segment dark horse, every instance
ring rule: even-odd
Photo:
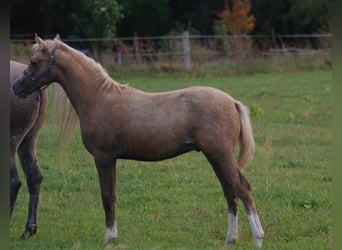
[[[24,239],[29,237],[36,233],[37,227],[37,214],[40,186],[42,180],[42,176],[38,166],[36,152],[36,145],[38,133],[44,120],[47,110],[48,99],[47,92],[38,90],[35,94],[28,95],[26,99],[19,98],[14,93],[12,87],[16,80],[21,77],[27,65],[13,61],[10,61],[10,217],[12,214],[18,193],[21,186],[21,181],[18,175],[18,171],[16,165],[16,153],[18,153],[22,167],[26,176],[27,185],[30,194],[29,203],[28,216],[25,230],[21,237]]]
[[[222,186],[228,205],[228,229],[226,245],[235,243],[238,237],[238,229],[237,200],[241,199],[245,207],[252,232],[255,246],[261,247],[264,234],[257,212],[249,183],[242,173],[241,168],[249,163],[253,158],[255,147],[254,138],[247,107],[226,93],[214,88],[197,86],[168,92],[154,93],[148,93],[118,83],[111,78],[99,64],[57,39],[44,41],[36,35],[36,43],[30,64],[22,76],[14,85],[14,91],[20,97],[25,98],[30,93],[55,81],[61,85],[71,102],[79,118],[82,140],[87,150],[93,155],[99,178],[103,207],[105,212],[106,226],[105,240],[109,241],[116,238],[118,233],[115,216],[116,159],[127,159],[149,161],[157,161],[167,159],[194,150],[203,152],[214,170]],[[235,145],[240,141],[240,152],[237,161],[234,156]]]

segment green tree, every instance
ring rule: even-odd
[[[55,0],[35,1],[13,0],[11,3],[11,33],[38,33],[43,36],[50,35],[54,36],[57,32],[63,37],[70,35],[78,35],[84,37],[114,37],[116,34],[116,26],[118,21],[122,19],[123,15],[123,9],[117,0]]]
[[[332,0],[284,0],[280,1],[268,0],[251,0],[252,7],[251,12],[256,19],[256,26],[254,32],[257,33],[269,34],[273,32],[279,34],[310,33],[315,33],[331,31],[332,9]]]
[[[188,0],[169,0],[169,4],[171,11],[172,15],[173,29],[177,29],[176,25],[179,27],[183,27],[189,30],[196,30],[198,33],[207,35],[213,33],[214,22],[219,19],[218,15],[220,11],[224,8],[225,4],[225,0],[198,0],[194,1]]]
[[[170,30],[180,27],[196,30],[201,34],[213,34],[214,22],[219,19],[218,14],[224,8],[225,0],[198,0],[194,1],[188,0],[48,0],[36,1],[12,0],[10,11],[10,28],[12,34],[32,34],[36,32],[43,36],[49,35],[54,36],[57,32],[63,37],[70,35],[79,35],[83,37],[112,37],[118,34],[122,36],[132,36],[135,32],[139,35],[160,35],[167,34]],[[332,8],[332,0],[251,0],[251,14],[256,18],[255,27],[253,33],[266,34],[274,33],[279,34],[331,32]]]
[[[332,0],[302,0],[298,1],[292,1],[290,12],[287,19],[292,21],[294,28],[294,32],[299,33],[303,32],[308,33],[315,33],[331,31],[332,11]]]
[[[117,0],[123,6],[124,14],[124,18],[118,25],[118,31],[121,36],[131,36],[137,34],[141,36],[152,35],[160,35],[165,33],[171,28],[172,22],[170,18],[170,10],[168,6],[168,0]]]
[[[123,9],[117,0],[82,0],[82,6],[80,6],[80,10],[75,10],[74,15],[73,13],[74,20],[77,25],[77,29],[82,36],[87,37],[115,37],[116,33],[116,26],[118,22],[123,18]]]

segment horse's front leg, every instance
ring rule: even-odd
[[[10,217],[12,214],[16,201],[19,190],[21,186],[21,180],[20,180],[16,166],[15,159],[15,151],[13,154],[11,151],[10,168]]]
[[[25,138],[18,148],[18,152],[22,167],[26,176],[26,179],[29,192],[30,195],[29,202],[28,216],[25,230],[21,237],[23,239],[29,238],[36,233],[37,229],[37,215],[38,205],[39,199],[40,187],[42,180],[42,176],[38,166],[36,154],[35,149],[35,138]]]
[[[115,220],[115,210],[114,205],[116,198],[115,188],[116,184],[116,161],[117,160],[102,154],[98,154],[94,156],[99,178],[100,184],[102,201],[105,214],[106,230],[105,238],[106,242],[116,239],[118,232]]]

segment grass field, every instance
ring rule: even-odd
[[[119,234],[116,242],[104,245],[104,214],[100,198],[98,178],[91,157],[83,147],[78,130],[68,146],[68,162],[62,168],[57,161],[58,133],[48,119],[43,128],[39,138],[38,153],[39,161],[44,179],[42,185],[37,235],[26,241],[18,240],[25,226],[28,200],[27,188],[23,184],[10,224],[10,249],[224,249],[227,226],[227,207],[221,188],[209,164],[201,153],[194,152],[172,159],[161,162],[152,163],[129,161],[118,161],[117,176],[118,197],[116,207],[116,211]],[[122,83],[148,91],[163,91],[195,85],[207,85],[216,87],[225,91],[251,108],[252,121],[257,147],[255,157],[251,164],[244,169],[244,174],[251,183],[260,218],[265,232],[263,249],[332,249],[332,197],[331,193],[332,179],[331,155],[332,147],[332,74],[330,70],[306,71],[260,74],[246,76],[218,77],[171,76],[159,77],[133,76],[116,79]],[[239,242],[230,249],[252,249],[252,237],[244,209],[240,201],[239,214]]]

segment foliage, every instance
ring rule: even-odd
[[[78,24],[79,24],[77,28],[83,37],[115,37],[116,33],[116,25],[123,17],[122,11],[122,7],[117,0],[83,0],[84,2],[82,7],[83,11],[75,13],[74,17]]]
[[[224,9],[219,15],[220,18],[225,27],[225,29],[228,33],[237,35],[249,33],[254,30],[255,24],[255,19],[253,15],[250,15],[251,4],[250,4],[249,0],[232,0],[232,7],[230,8],[226,2],[226,4]]]
[[[250,108],[250,115],[253,117],[255,117],[263,114],[263,109],[257,104],[252,104]]]
[[[331,32],[332,8],[331,9],[332,1],[330,0],[302,0],[300,1],[293,1],[288,18],[296,25],[294,25],[297,32],[315,33],[322,32]]]
[[[42,35],[54,35],[58,33],[63,37],[70,35],[76,35],[86,37],[114,37],[116,34],[116,26],[118,21],[122,19],[122,7],[117,0],[66,0],[28,1],[15,0],[11,2],[11,33],[26,33],[31,32],[32,34],[36,32]]]
[[[218,18],[217,14],[225,8],[225,1],[221,0],[176,1],[170,0],[56,0],[34,1],[12,0],[10,10],[11,34],[24,34],[37,32],[42,35],[54,35],[58,33],[64,37],[68,35],[79,35],[87,37],[94,36],[102,37],[117,34],[121,36],[132,36],[135,32],[141,36],[152,35],[162,35],[166,34],[180,25],[206,35],[214,33],[214,23]],[[255,16],[255,27],[253,32],[266,34],[279,33],[283,34],[327,32],[331,31],[332,9],[332,0],[284,0],[280,1],[268,0],[227,0],[230,7],[235,2],[250,2],[250,17]],[[229,30],[238,29],[239,24],[235,27],[230,27]],[[246,32],[252,28],[245,28]],[[244,6],[244,10],[249,9]]]
[[[197,30],[198,33],[203,34],[213,34],[213,26],[214,22],[218,19],[217,14],[221,11],[224,6],[224,0],[211,0],[181,1],[175,1],[169,0],[169,6],[172,12],[172,18],[174,24],[177,23],[177,25],[181,24],[189,30]],[[173,25],[173,29],[175,28]]]
[[[171,12],[168,6],[168,0],[117,0],[123,7],[124,13],[124,17],[118,26],[119,31],[122,36],[131,36],[136,34],[142,36],[165,34],[171,27],[171,23],[172,21],[170,16]]]
[[[245,35],[250,32],[254,29],[255,25],[255,19],[253,15],[250,15],[251,4],[250,4],[249,0],[231,0],[231,6],[229,6],[227,1],[223,11],[218,14],[219,19],[220,17],[220,22],[215,22],[214,27],[215,32],[219,32],[223,29],[219,27],[223,27],[225,32],[223,34],[227,34],[234,35],[225,38],[221,43],[226,51],[230,58],[241,60],[247,58],[251,50],[252,44],[252,40],[249,36]]]
[[[331,32],[332,12],[332,0],[284,0],[280,1],[268,0],[251,0],[252,7],[251,11],[256,19],[256,24],[255,33],[272,34],[272,33],[289,34],[308,33]]]

